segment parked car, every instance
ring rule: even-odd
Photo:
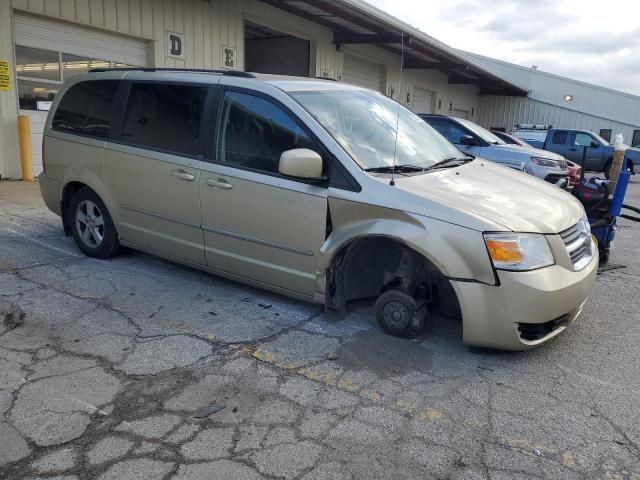
[[[495,130],[491,130],[489,131],[499,138],[507,144],[520,146],[525,147],[534,148],[530,144],[518,138],[501,131]]]
[[[62,217],[63,229],[89,257],[110,258],[126,246],[226,277],[343,312],[349,300],[375,298],[376,319],[384,328],[397,335],[416,335],[441,305],[462,316],[463,340],[470,345],[519,350],[535,347],[560,333],[579,316],[594,284],[599,259],[582,206],[572,195],[530,177],[466,155],[411,112],[380,93],[335,82],[234,72],[125,70],[95,72],[74,76],[61,87],[46,120],[43,147],[45,169],[39,181],[46,206]]]
[[[511,133],[516,137],[525,141],[535,147],[559,154],[580,165],[588,171],[603,172],[609,178],[615,147],[600,136],[590,131],[573,129],[558,129],[545,126],[527,125],[520,125]],[[631,148],[627,151],[628,167],[633,174],[640,165],[640,148]],[[584,148],[587,148],[587,159],[586,166],[582,165]]]
[[[432,114],[421,114],[420,117],[463,151],[512,168],[523,171],[563,188],[568,187],[568,170],[566,161],[563,157],[546,151],[533,148],[526,148],[507,144],[488,130],[470,121],[465,119]]]
[[[530,148],[535,148],[523,140],[513,136],[501,131],[489,130],[507,144],[520,146]],[[569,181],[569,187],[571,187],[580,181],[581,171],[581,166],[573,162],[567,160],[568,171]]]

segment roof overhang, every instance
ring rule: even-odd
[[[402,56],[404,48],[404,69],[435,69],[448,74],[450,84],[474,85],[479,87],[481,94],[525,96],[530,92],[471,58],[361,0],[261,0],[262,2],[330,28],[333,32],[333,41],[336,46],[360,44],[374,45]]]

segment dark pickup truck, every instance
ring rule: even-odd
[[[608,179],[612,160],[614,155],[614,146],[596,134],[585,130],[550,128],[538,128],[526,126],[517,126],[512,135],[526,142],[534,147],[556,153],[575,163],[582,165],[583,151],[587,146],[587,160],[585,170],[603,172]],[[640,149],[631,148],[627,151],[628,167],[633,173],[640,168]]]

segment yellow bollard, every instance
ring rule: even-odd
[[[33,181],[32,151],[31,144],[30,121],[29,117],[26,115],[19,115],[18,119],[19,137],[21,160],[22,179],[28,181]]]

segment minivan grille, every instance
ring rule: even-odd
[[[560,235],[566,247],[575,270],[578,271],[585,267],[590,261],[593,255],[593,251],[591,238],[589,230],[582,221],[560,233]]]

